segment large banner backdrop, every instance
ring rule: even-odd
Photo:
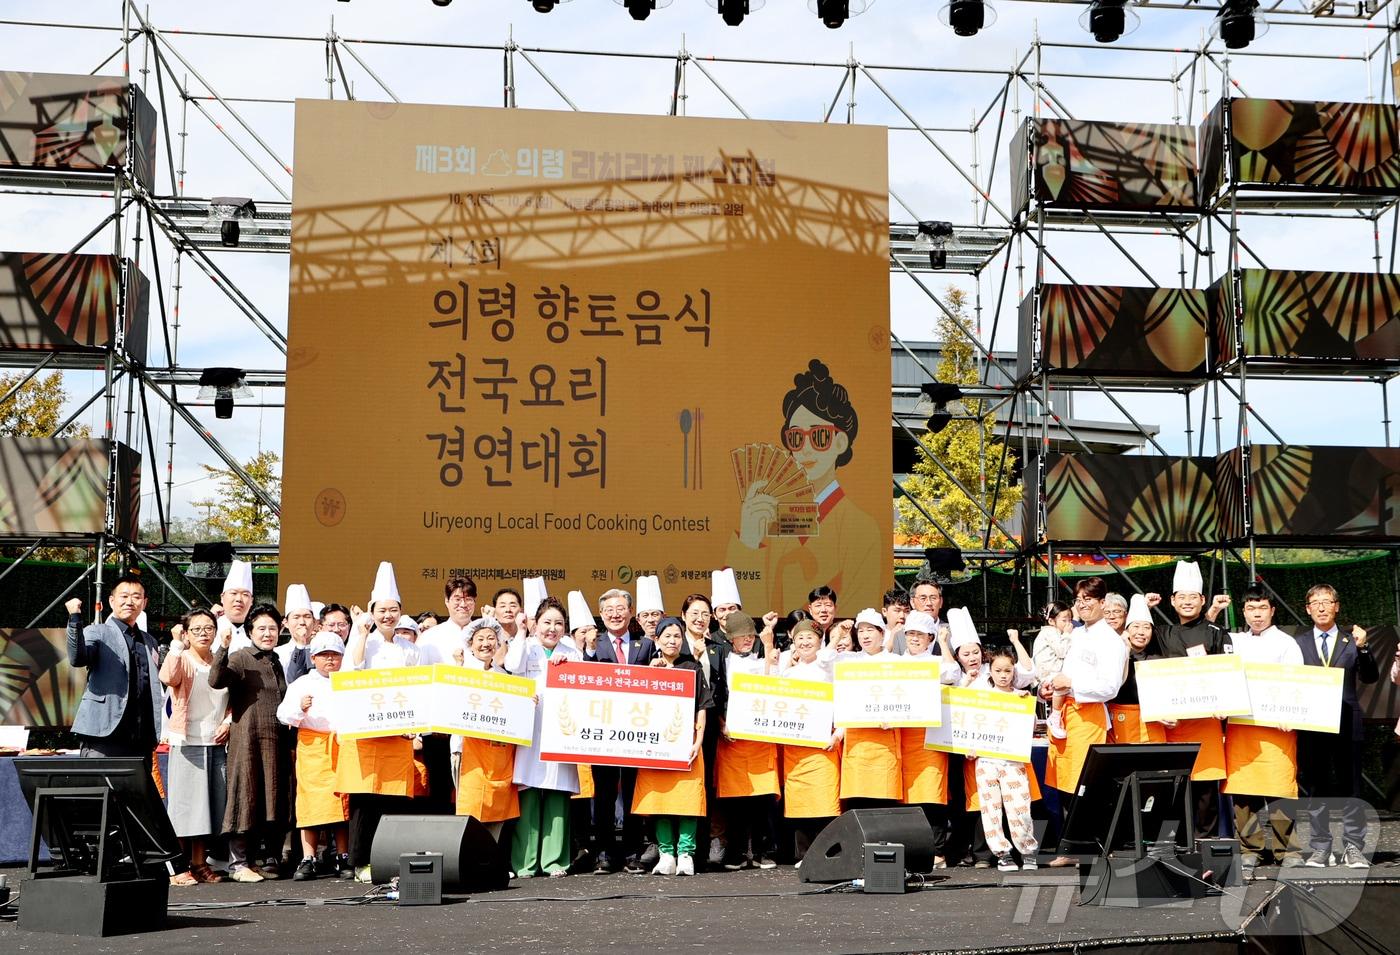
[[[306,582],[319,600],[366,600],[378,560],[393,560],[407,607],[437,607],[446,576],[465,571],[487,592],[525,576],[545,575],[551,594],[581,588],[590,599],[643,573],[660,574],[668,605],[707,587],[712,568],[735,566],[747,610],[799,607],[813,586],[831,584],[846,608],[873,605],[892,574],[889,399],[887,155],[884,128],[477,108],[300,101],[297,105],[282,551],[283,580]]]

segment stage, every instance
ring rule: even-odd
[[[24,933],[11,922],[0,925],[0,949],[6,952],[83,953],[185,953],[197,951],[260,952],[274,954],[452,950],[507,952],[557,948],[574,953],[639,950],[777,953],[788,952],[1132,951],[1190,945],[1193,952],[1243,953],[1247,937],[1271,952],[1269,932],[1290,907],[1269,903],[1279,892],[1318,900],[1296,907],[1325,912],[1392,912],[1400,901],[1400,870],[1391,851],[1371,870],[1289,869],[1291,890],[1270,879],[1252,882],[1230,894],[1169,906],[1124,910],[1079,905],[1072,869],[1000,874],[994,870],[953,869],[938,874],[946,878],[904,896],[830,892],[799,882],[793,868],[709,874],[683,879],[621,874],[517,881],[504,891],[453,897],[442,907],[401,908],[385,900],[352,905],[324,904],[331,899],[368,899],[370,886],[332,880],[201,886],[171,891],[171,916],[164,931],[103,939]],[[1368,951],[1335,946],[1329,938],[1329,952]],[[1386,834],[1392,841],[1400,824],[1390,823]],[[1368,923],[1362,937],[1374,937],[1377,927]],[[8,869],[12,885],[21,871]]]

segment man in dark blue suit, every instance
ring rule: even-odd
[[[1372,655],[1364,628],[1357,626],[1345,632],[1336,623],[1340,604],[1335,589],[1326,584],[1313,586],[1306,594],[1306,609],[1314,625],[1295,634],[1306,665],[1340,668],[1344,671],[1341,719],[1338,735],[1299,731],[1299,785],[1305,797],[1304,812],[1311,823],[1310,854],[1305,865],[1321,868],[1331,864],[1331,818],[1334,808],[1343,817],[1343,846],[1340,863],[1350,868],[1366,868],[1368,864],[1362,852],[1366,833],[1366,806],[1361,800],[1361,758],[1364,734],[1364,720],[1357,693],[1357,682],[1375,683],[1379,676],[1378,667]]]
[[[597,855],[595,873],[613,872],[624,865],[630,873],[646,872],[640,861],[642,850],[642,820],[631,812],[637,769],[598,765],[592,768],[595,791],[593,799],[593,822]],[[599,612],[603,622],[594,653],[584,657],[589,662],[647,665],[656,651],[652,639],[632,633],[633,603],[631,594],[621,588],[604,592],[599,601]],[[616,808],[619,792],[622,796],[623,839],[619,846],[616,830]]]
[[[158,645],[153,637],[140,629],[137,621],[147,604],[145,588],[139,577],[129,573],[116,579],[108,594],[110,613],[105,622],[82,627],[81,600],[69,600],[66,606],[70,615],[67,633],[67,649],[70,666],[87,668],[87,684],[74,719],[72,731],[83,739],[83,756],[138,756],[150,763],[160,734],[163,696],[158,677]]]

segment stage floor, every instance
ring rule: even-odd
[[[317,904],[325,900],[365,896],[367,886],[332,880],[199,886],[171,891],[172,913],[166,930],[102,939],[20,932],[13,921],[0,925],[0,951],[58,953],[155,953],[230,952],[281,955],[400,951],[536,952],[553,948],[574,953],[638,950],[775,953],[790,952],[929,952],[1113,943],[1239,941],[1239,929],[1277,887],[1271,880],[1256,881],[1227,895],[1180,904],[1131,910],[1078,906],[1073,870],[1051,869],[1001,875],[993,870],[954,869],[939,873],[947,878],[908,895],[816,894],[822,887],[800,883],[793,868],[709,874],[683,879],[621,874],[518,881],[505,891],[452,898],[444,906],[403,908],[383,901],[354,906]],[[1371,870],[1289,869],[1296,881],[1396,880],[1400,875],[1392,849]],[[186,903],[215,906],[194,911],[174,909]],[[1389,823],[1385,841],[1393,840],[1400,823]],[[20,871],[7,870],[13,885]]]

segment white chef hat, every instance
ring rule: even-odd
[[[243,590],[253,594],[253,580],[251,563],[235,559],[232,563],[223,585],[222,592],[233,590]]]
[[[1145,596],[1138,594],[1132,594],[1126,619],[1127,624],[1138,622],[1152,623],[1152,616]]]
[[[950,632],[950,647],[955,652],[963,646],[974,642],[980,645],[981,641],[969,612],[964,608],[952,608],[947,613]]]
[[[911,611],[906,617],[904,624],[904,632],[913,631],[927,634],[931,637],[937,636],[938,628],[938,622],[934,616],[923,611]]]
[[[370,599],[370,607],[381,601],[397,603],[402,603],[396,580],[393,564],[387,561],[382,561],[378,566],[374,585]]]
[[[313,657],[321,653],[332,652],[343,655],[345,651],[345,645],[342,639],[334,631],[326,630],[318,633],[313,639],[309,647],[309,654]]]
[[[659,577],[652,575],[643,575],[635,578],[636,590],[636,613],[651,612],[665,612],[664,604],[661,592]]]
[[[419,632],[419,625],[413,617],[406,615],[401,615],[399,619],[394,626],[394,631],[403,630],[409,630],[416,634]]]
[[[882,633],[886,631],[887,627],[883,616],[877,611],[872,608],[867,608],[860,611],[855,620],[854,626],[857,628],[862,624],[874,626],[879,629]]]
[[[732,567],[711,571],[711,606],[719,606],[727,604],[742,605],[738,589],[735,573]]]
[[[310,601],[310,608],[314,616],[319,620],[321,614],[325,608],[326,604],[316,601]]]
[[[1204,590],[1202,574],[1197,563],[1189,561],[1178,561],[1175,566],[1172,587],[1172,593],[1188,593],[1203,594]]]
[[[545,580],[542,576],[538,577],[523,578],[523,611],[526,617],[533,618],[540,604],[549,595],[545,584]]]
[[[597,627],[597,623],[582,592],[578,590],[568,591],[567,600],[569,619],[569,629],[570,633],[585,627]]]
[[[284,616],[296,611],[310,611],[315,612],[309,597],[309,592],[304,584],[289,584],[286,589],[283,611]]]

